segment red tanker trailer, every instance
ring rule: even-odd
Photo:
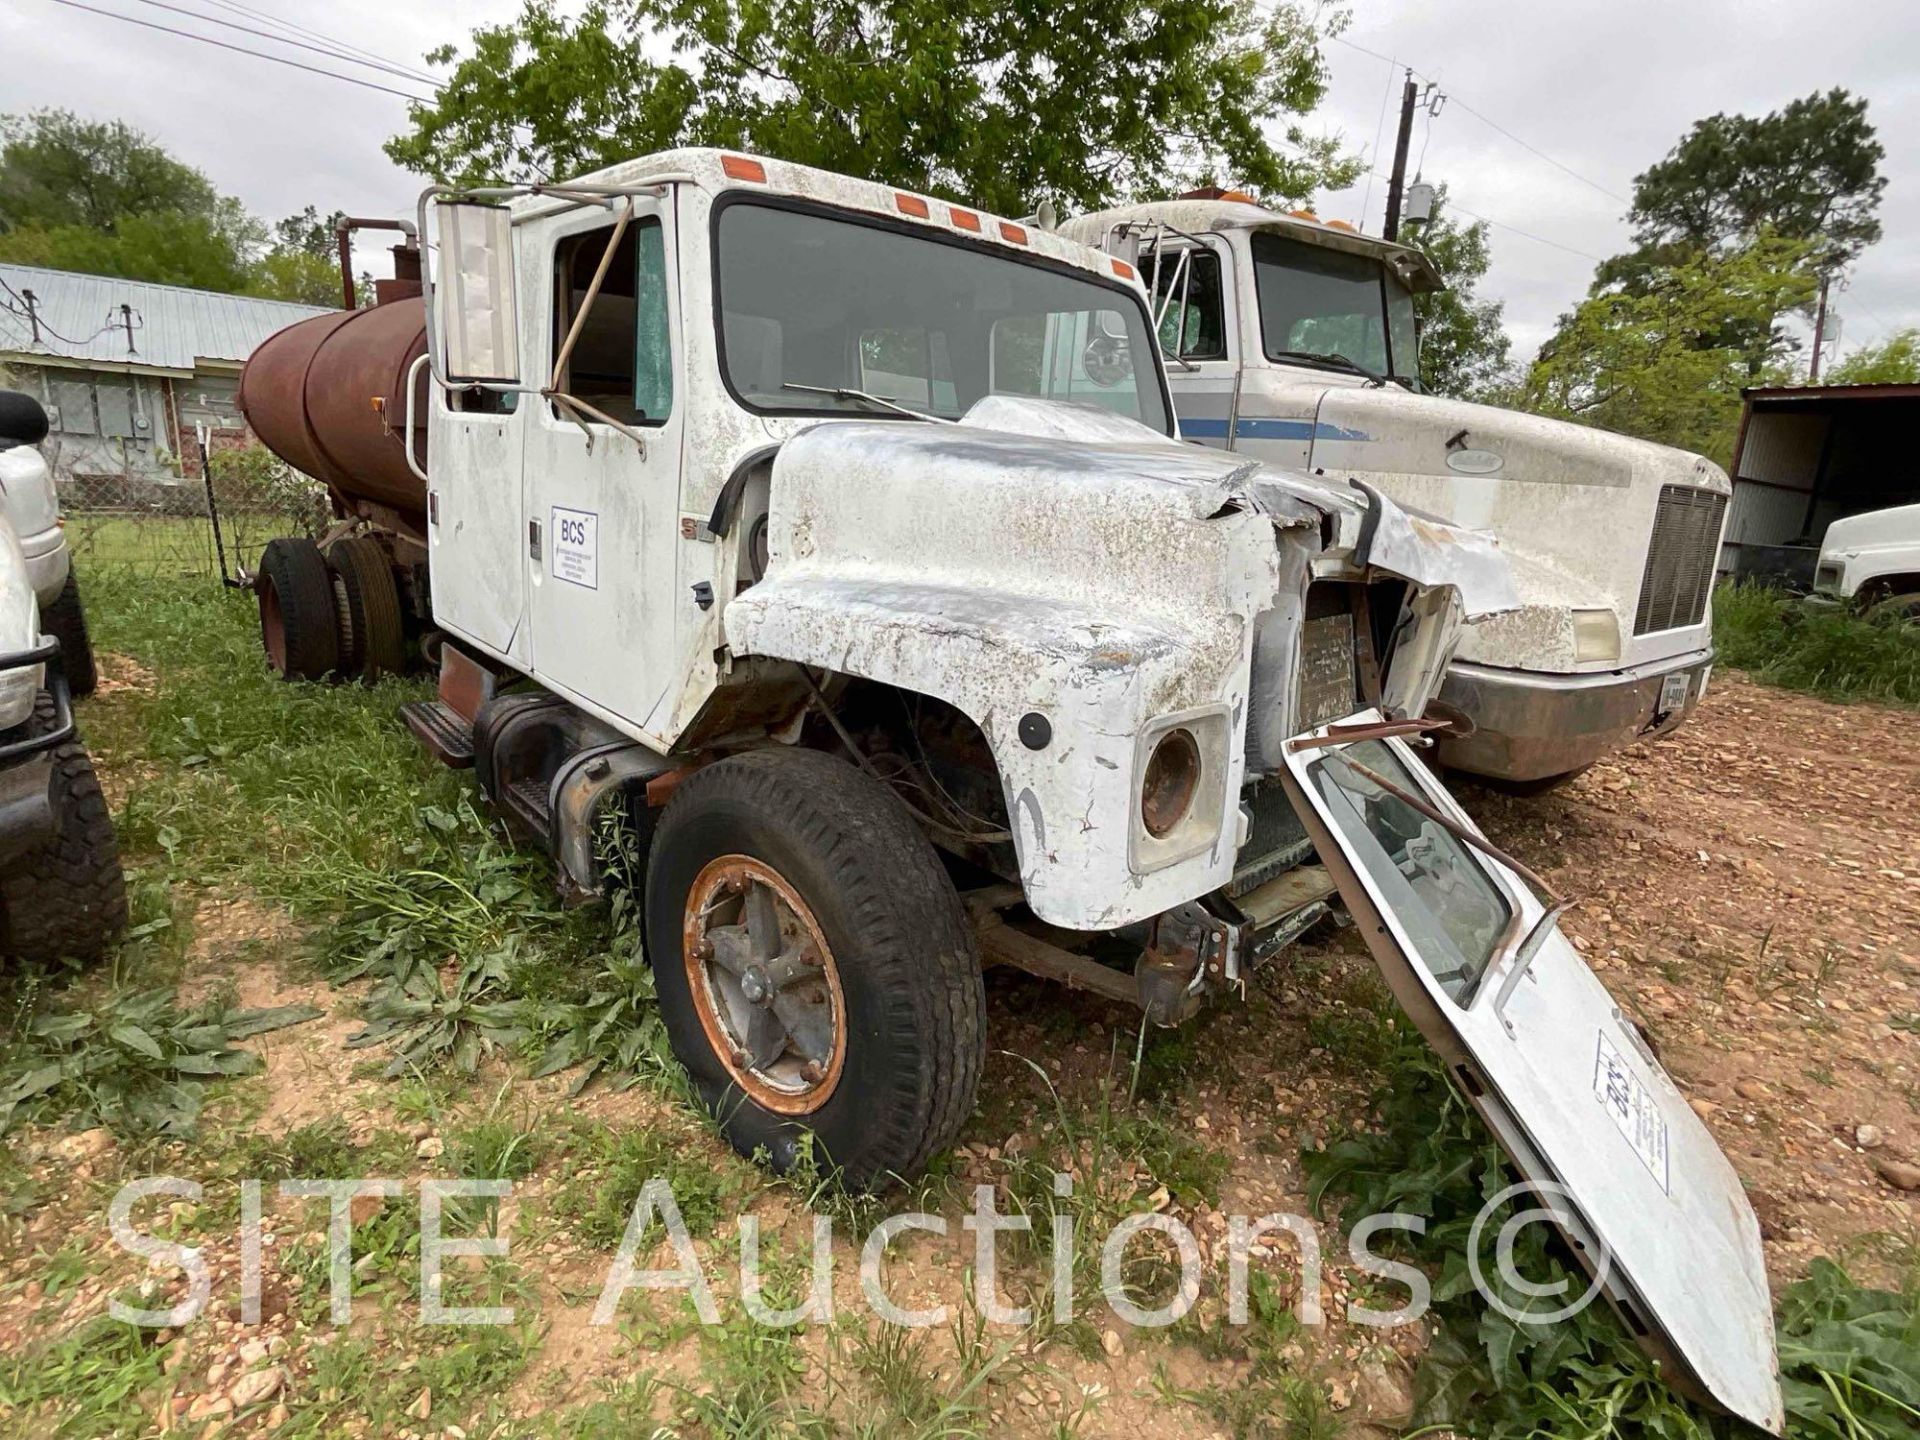
[[[427,433],[424,364],[426,337],[417,242],[406,222],[347,219],[340,226],[345,310],[304,320],[273,335],[254,352],[242,375],[238,402],[254,432],[279,458],[326,485],[335,521],[317,540],[293,536],[269,542],[256,575],[264,648],[275,669],[288,678],[376,676],[403,669],[409,637],[420,631],[428,615],[425,458]],[[376,282],[376,304],[356,309],[345,239],[353,228],[402,228],[408,239],[394,249],[395,279]]]

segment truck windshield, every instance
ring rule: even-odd
[[[1315,364],[1314,356],[1342,356],[1369,371],[1414,383],[1418,373],[1412,294],[1377,259],[1325,248],[1274,233],[1256,232],[1251,238],[1264,350],[1269,359]]]
[[[846,216],[759,202],[724,204],[716,222],[716,280],[723,373],[736,399],[764,412],[886,414],[891,407],[952,419],[989,394],[1028,395],[1099,406],[1170,434],[1169,414],[1144,304],[1132,290],[1059,267]]]

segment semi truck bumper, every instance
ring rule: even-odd
[[[1703,697],[1714,656],[1710,648],[1618,671],[1574,675],[1510,670],[1457,661],[1450,666],[1439,699],[1475,722],[1472,735],[1441,740],[1436,758],[1451,768],[1504,781],[1523,782],[1542,780],[1582,768],[1641,736],[1663,734],[1678,726]]]

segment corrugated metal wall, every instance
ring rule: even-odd
[[[1749,415],[1718,566],[1722,574],[1732,571],[1734,557],[1741,543],[1780,545],[1799,537],[1805,523],[1808,504],[1829,422],[1826,416],[1758,410]]]

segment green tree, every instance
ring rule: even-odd
[[[1406,228],[1409,241],[1425,252],[1445,281],[1447,289],[1415,296],[1415,309],[1421,323],[1420,366],[1422,385],[1428,392],[1461,398],[1484,399],[1508,382],[1511,343],[1503,328],[1503,303],[1480,296],[1477,290],[1489,267],[1488,225],[1479,221],[1462,226],[1446,215],[1447,187],[1438,186],[1429,220]]]
[[[1838,88],[1806,96],[1762,117],[1717,114],[1698,121],[1666,157],[1635,178],[1634,202],[1628,216],[1642,251],[1674,246],[1687,250],[1719,250],[1747,245],[1764,231],[1789,240],[1807,241],[1839,263],[1853,258],[1881,237],[1876,211],[1887,182],[1878,170],[1885,153],[1868,118],[1866,101]]]
[[[323,222],[313,206],[279,223],[272,233],[237,199],[220,194],[205,174],[175,158],[151,138],[118,121],[89,121],[65,111],[50,110],[0,118],[0,261],[225,292],[245,293],[320,305],[337,304],[339,286],[329,257],[332,218]]]
[[[1920,384],[1920,329],[1908,328],[1895,332],[1879,347],[1863,347],[1828,368],[1821,381],[1828,384]]]
[[[593,0],[572,20],[547,0],[528,0],[516,22],[475,30],[465,53],[449,45],[428,58],[453,67],[436,102],[412,109],[411,130],[386,145],[395,162],[438,178],[468,180],[567,176],[680,144],[737,147],[1021,214],[1045,198],[1081,210],[1226,175],[1274,200],[1301,200],[1319,186],[1346,184],[1358,167],[1329,139],[1308,135],[1297,123],[1326,93],[1319,37],[1345,17],[1289,0],[1263,11],[1250,0],[1062,0],[1043,8],[984,0]]]
[[[1747,247],[1724,254],[1700,254],[1687,262],[1653,272],[1642,290],[1612,290],[1587,298],[1562,324],[1528,372],[1522,402],[1532,410],[1704,453],[1723,465],[1729,463],[1742,386],[1751,382],[1750,353],[1744,345],[1715,342],[1731,330],[1766,329],[1772,317],[1803,305],[1814,291],[1806,242],[1764,234]],[[1784,339],[1764,359],[1777,369],[1787,349]]]

